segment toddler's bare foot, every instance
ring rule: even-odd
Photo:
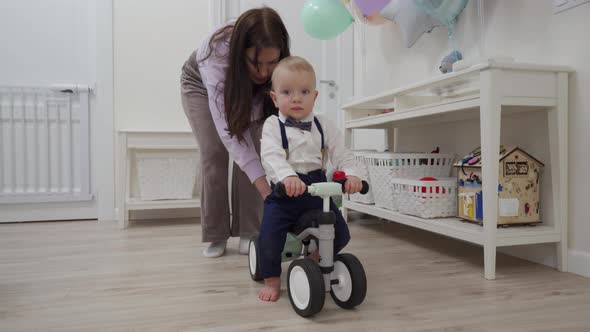
[[[308,255],[308,259],[309,258],[311,259],[317,263],[319,263],[320,259],[319,251],[317,250]]]
[[[263,301],[268,301],[275,302],[278,300],[280,293],[280,277],[273,277],[264,279],[265,286],[259,291],[259,299]]]

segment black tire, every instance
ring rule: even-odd
[[[249,244],[248,259],[249,270],[250,276],[253,280],[258,282],[263,280],[260,269],[260,265],[258,241],[257,237],[255,237],[250,240]]]
[[[334,270],[333,275],[340,281],[344,281],[342,285],[338,284],[333,284],[331,287],[330,294],[337,305],[345,309],[352,309],[361,304],[364,300],[366,295],[367,287],[366,275],[363,267],[359,260],[354,255],[347,253],[336,255],[334,262]]]
[[[287,289],[291,304],[297,314],[303,317],[309,317],[319,312],[323,307],[325,299],[325,288],[323,275],[317,263],[308,258],[294,260],[289,266],[287,280]]]

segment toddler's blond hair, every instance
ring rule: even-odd
[[[315,83],[316,79],[315,72],[313,67],[308,61],[301,57],[297,56],[291,56],[284,58],[278,63],[273,72],[271,79],[273,83],[274,88],[274,83],[279,72],[283,70],[298,71],[304,71],[309,73],[313,75],[313,80]]]

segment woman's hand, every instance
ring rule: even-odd
[[[362,183],[361,179],[355,176],[346,176],[347,180],[344,185],[346,193],[353,194],[361,191],[362,187]]]
[[[267,181],[265,176],[261,176],[254,181],[254,185],[258,191],[261,196],[263,200],[271,193],[271,189]]]
[[[305,183],[298,178],[300,177],[294,176],[290,176],[288,177],[287,177],[282,181],[285,187],[287,195],[290,197],[297,197],[305,193],[307,187]]]

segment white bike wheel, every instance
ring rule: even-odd
[[[335,261],[333,275],[338,282],[337,284],[331,286],[331,290],[333,294],[339,301],[344,302],[348,301],[351,298],[353,285],[352,284],[352,277],[349,270],[343,262],[339,261]]]
[[[302,317],[308,317],[313,315],[320,311],[323,307],[325,298],[325,289],[323,275],[317,263],[308,258],[294,260],[290,265],[288,272],[287,285],[289,298],[294,310]]]
[[[249,241],[248,259],[249,265],[249,270],[252,280],[258,281],[262,280],[260,268],[259,255],[257,242],[256,238]]]
[[[291,271],[289,275],[289,291],[291,296],[293,300],[293,305],[301,310],[305,310],[309,306],[309,302],[311,297],[310,288],[310,281],[306,273],[301,266],[295,266]]]
[[[330,292],[333,299],[337,305],[345,309],[351,309],[362,303],[366,295],[367,287],[366,275],[363,267],[359,260],[352,254],[345,253],[337,255],[334,260],[334,270],[332,273],[333,282],[331,286]]]

